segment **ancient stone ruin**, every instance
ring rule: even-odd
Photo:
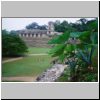
[[[59,79],[57,78],[61,76],[64,71],[64,70],[67,66],[68,65],[56,64],[54,65],[53,66],[53,67],[48,69],[39,76],[36,80],[36,82],[55,82],[55,80]]]
[[[48,43],[48,41],[53,37],[51,36],[63,34],[59,32],[55,32],[53,22],[49,22],[48,25],[48,26],[47,30],[32,29],[30,29],[18,30],[17,33],[25,42],[27,45],[27,46],[32,47],[49,47],[47,43]]]

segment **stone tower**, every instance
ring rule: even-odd
[[[50,21],[49,23],[48,21],[48,30],[47,34],[50,35],[54,35],[54,23]]]

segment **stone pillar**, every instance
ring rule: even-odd
[[[38,34],[38,38],[42,37],[41,36],[41,34]]]
[[[36,36],[36,34],[34,34],[34,39]]]
[[[23,34],[24,37],[26,37],[26,34]]]
[[[21,37],[21,34],[19,34],[19,37]]]
[[[23,37],[26,37],[26,34],[23,34]]]
[[[30,34],[30,37],[32,37],[32,34]]]
[[[26,34],[26,37],[28,37],[28,34]]]
[[[23,38],[24,36],[24,34],[20,34],[22,35]]]
[[[25,37],[25,34],[22,34],[22,37]]]

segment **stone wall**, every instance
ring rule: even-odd
[[[50,37],[40,38],[26,37],[21,37],[25,42],[28,47],[49,47],[51,46],[47,44],[48,42],[51,38]]]

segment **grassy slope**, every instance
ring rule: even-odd
[[[49,53],[47,52],[51,49],[49,48],[42,48],[30,47],[28,50],[28,54],[34,54],[45,53]]]
[[[32,56],[23,58],[23,59],[11,62],[9,62],[2,64],[2,76],[8,77],[9,76],[29,76],[38,75],[48,68],[49,66],[50,68],[50,63],[51,57],[47,55],[43,56]]]
[[[2,65],[2,76],[8,77],[11,76],[29,76],[38,75],[40,74],[49,67],[50,67],[50,65],[51,57],[49,55],[46,55],[42,56],[34,56],[26,57],[22,59],[16,61],[4,63]],[[29,50],[28,54],[32,54],[33,52],[33,54],[46,53],[49,51],[49,48],[41,48],[31,47],[33,48],[29,48]]]

